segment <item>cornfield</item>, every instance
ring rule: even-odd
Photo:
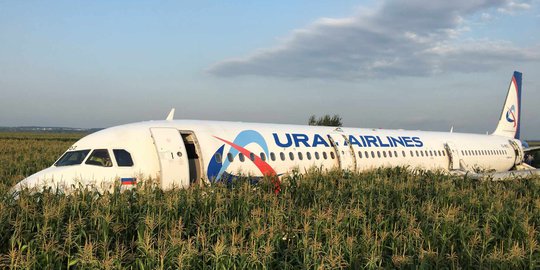
[[[539,177],[500,182],[483,181],[406,168],[389,168],[360,173],[346,173],[339,171],[322,171],[316,168],[306,172],[293,173],[283,179],[282,193],[275,195],[270,180],[253,186],[248,179],[239,179],[232,183],[164,192],[149,184],[128,191],[101,194],[91,190],[82,190],[66,196],[52,189],[35,194],[24,192],[14,199],[8,188],[24,177],[49,165],[81,135],[58,135],[0,134],[0,267],[10,269],[100,268],[171,269],[184,268],[207,269],[237,269],[270,268],[276,269],[323,268],[533,268],[540,268],[540,192]]]

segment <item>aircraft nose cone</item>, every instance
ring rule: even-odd
[[[39,181],[44,177],[44,173],[40,172],[39,172],[25,178],[16,184],[12,189],[13,192],[20,191],[27,188],[28,189],[34,189],[39,188],[41,189],[47,186],[45,182],[46,181]]]
[[[85,168],[75,167],[57,167],[53,166],[45,169],[25,178],[15,185],[12,189],[13,192],[22,190],[27,188],[30,190],[39,192],[49,188],[53,191],[57,190],[62,192],[69,193],[74,189],[83,188],[90,188],[98,190],[110,190],[114,184],[114,176],[101,175],[98,177],[92,174],[85,174],[81,171]]]
[[[58,188],[62,183],[62,172],[56,168],[51,167],[38,172],[32,175],[25,178],[19,182],[12,188],[12,192],[20,191],[27,188],[28,189],[40,191],[46,188]]]

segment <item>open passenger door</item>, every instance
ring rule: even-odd
[[[162,189],[171,189],[174,187],[184,188],[189,187],[190,181],[188,158],[186,149],[180,133],[176,128],[150,128],[151,132],[159,159],[161,177],[160,181]]]

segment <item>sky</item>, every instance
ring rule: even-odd
[[[0,126],[50,126],[98,128],[140,121],[164,119],[171,108],[176,108],[175,119],[192,119],[297,124],[306,124],[310,115],[340,114],[345,126],[443,131],[480,133],[493,132],[498,121],[513,70],[523,71],[522,138],[540,140],[540,0],[421,0],[334,1],[318,0],[280,1],[41,1],[0,1]]]

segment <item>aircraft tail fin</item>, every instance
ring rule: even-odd
[[[515,71],[511,80],[506,99],[501,114],[499,122],[496,129],[493,133],[493,135],[501,136],[518,139],[520,138],[521,110],[521,101],[522,79],[522,73]]]

